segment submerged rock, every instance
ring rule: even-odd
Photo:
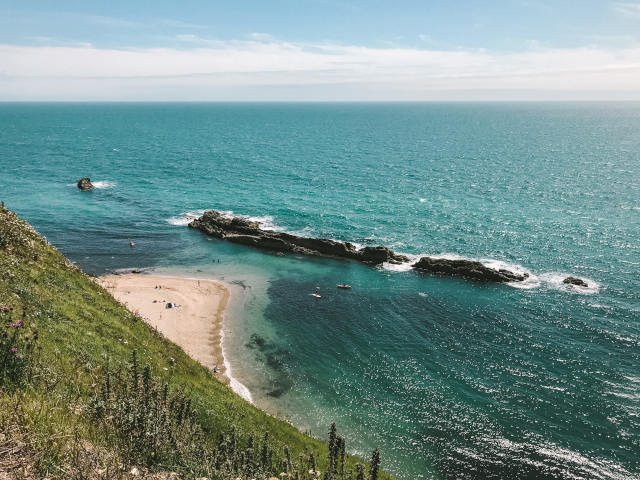
[[[569,276],[563,280],[563,283],[575,286],[584,287],[588,287],[588,284],[583,280],[582,279],[571,276]]]
[[[447,259],[427,257],[422,257],[419,261],[412,265],[415,270],[437,274],[463,277],[478,281],[491,282],[520,282],[528,278],[528,274],[518,274],[505,269],[495,270],[477,261],[461,259]]]
[[[91,190],[95,187],[94,186],[91,182],[89,177],[82,177],[77,183],[78,188],[82,190]]]

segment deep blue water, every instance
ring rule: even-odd
[[[218,277],[234,283],[234,303],[225,347],[235,376],[249,388],[255,403],[322,437],[334,419],[354,452],[366,455],[377,445],[383,453],[383,467],[402,478],[640,478],[640,104],[470,104],[0,104],[0,199],[25,218],[71,259],[93,274],[129,267],[154,267],[160,271]],[[533,274],[522,288],[419,275],[396,267],[372,268],[350,262],[275,255],[213,240],[185,227],[184,215],[207,207],[261,218],[273,227],[305,235],[386,245],[406,254],[454,255],[508,265]],[[586,279],[591,287],[582,293],[560,282],[568,274]],[[74,181],[85,175],[101,183],[93,192],[79,192]],[[351,283],[352,291],[336,290],[336,283]],[[323,299],[308,296],[319,285]]]

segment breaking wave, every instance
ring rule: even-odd
[[[203,214],[205,210],[198,210],[194,211],[191,211],[183,213],[178,216],[171,217],[166,219],[167,223],[174,226],[187,226],[189,223]]]
[[[504,269],[520,275],[528,274],[528,276],[523,282],[509,282],[505,284],[515,288],[528,290],[529,289],[544,288],[586,295],[599,293],[601,285],[589,278],[581,277],[568,273],[552,272],[548,273],[536,274],[527,268],[519,264],[511,263],[502,260],[487,258],[474,259],[454,254],[420,254],[419,255],[403,254],[409,258],[409,261],[399,264],[395,264],[386,262],[381,265],[382,269],[394,272],[406,272],[412,270],[412,265],[418,261],[422,256],[452,260],[465,260],[478,261],[487,267],[496,270]],[[570,276],[577,277],[587,283],[588,287],[578,287],[568,284],[563,283],[563,280]]]
[[[408,257],[409,261],[398,264],[386,262],[380,265],[381,269],[393,272],[407,272],[412,270],[412,265],[424,256],[452,260],[465,260],[478,261],[487,267],[496,270],[504,269],[520,275],[529,275],[523,282],[507,282],[505,285],[524,290],[543,288],[587,295],[599,293],[601,285],[589,278],[581,277],[568,273],[553,272],[536,274],[522,265],[496,259],[488,258],[474,259],[451,253],[435,254],[409,254],[397,252]],[[291,232],[283,227],[276,224],[273,217],[269,215],[258,216],[242,215],[236,214],[230,210],[219,212],[229,218],[238,217],[251,221],[258,222],[263,230],[282,232],[303,236],[310,231],[309,226],[300,232]],[[179,216],[166,219],[169,224],[177,226],[186,226],[193,220],[203,214],[205,210],[198,210],[184,213]],[[587,287],[577,287],[563,282],[569,275],[578,278],[587,283]],[[351,242],[359,249],[362,245]]]

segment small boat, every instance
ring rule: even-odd
[[[313,297],[317,298],[321,298],[321,297],[318,293],[314,293],[310,295],[314,296]]]
[[[346,284],[339,284],[338,283],[337,288],[344,289],[351,289],[351,286]]]

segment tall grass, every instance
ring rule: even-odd
[[[206,477],[213,479],[287,478],[336,480],[353,478],[389,480],[389,475],[348,454],[345,440],[331,427],[328,444],[304,434],[246,402],[207,370],[117,302],[111,295],[61,255],[31,227],[5,208],[0,206],[0,473],[9,472],[9,478],[125,478],[134,466],[142,472],[177,471],[184,478]]]

